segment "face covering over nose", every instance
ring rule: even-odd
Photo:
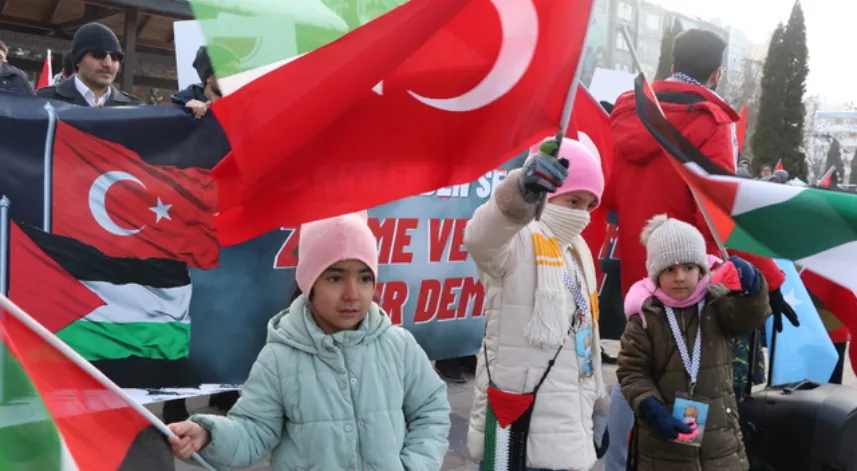
[[[590,212],[583,210],[577,210],[554,204],[548,203],[545,206],[541,219],[550,229],[562,246],[570,245],[575,238],[580,235],[590,222]]]

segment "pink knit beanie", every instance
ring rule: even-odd
[[[366,264],[377,280],[379,255],[378,251],[377,240],[368,225],[368,214],[363,212],[349,214],[307,223],[301,226],[296,273],[296,281],[301,291],[308,295],[314,284],[325,270],[332,265],[343,260],[357,260]]]
[[[570,138],[564,138],[559,149],[558,157],[568,159],[569,163],[569,174],[563,185],[559,187],[555,193],[549,194],[548,199],[567,193],[575,191],[586,191],[592,193],[597,199],[600,205],[605,183],[600,160],[583,144]],[[529,159],[538,154],[541,143],[531,148]]]

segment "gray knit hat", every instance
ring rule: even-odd
[[[684,263],[693,263],[699,265],[703,274],[708,274],[708,261],[706,249],[706,243],[700,231],[693,226],[677,219],[668,218],[666,214],[660,214],[649,220],[641,235],[641,240],[647,251],[647,257],[646,266],[649,278],[656,282],[659,274],[671,266]]]

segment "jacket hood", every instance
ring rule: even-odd
[[[719,125],[740,121],[740,115],[716,94],[707,88],[678,81],[663,80],[654,82],[652,86],[668,119],[677,129],[682,130],[700,116],[695,111],[709,113]],[[614,139],[614,156],[638,164],[644,164],[663,153],[663,149],[650,134],[637,115],[634,90],[623,93],[617,100],[611,118],[611,133]]]
[[[324,333],[317,325],[309,309],[306,296],[301,295],[285,310],[274,316],[268,323],[268,329],[267,342],[280,344],[315,355],[323,356],[325,352],[337,350],[339,345],[357,345],[373,341],[392,326],[388,316],[377,304],[373,302],[369,312],[362,322],[357,330],[340,332],[330,335]]]

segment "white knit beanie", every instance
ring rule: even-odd
[[[668,218],[666,214],[660,214],[649,220],[641,235],[641,240],[647,251],[646,266],[649,278],[656,283],[658,275],[670,266],[686,263],[693,263],[699,266],[703,274],[708,274],[708,262],[706,250],[706,243],[701,233],[693,226],[677,219]]]

